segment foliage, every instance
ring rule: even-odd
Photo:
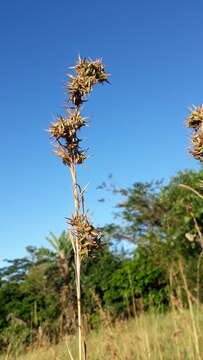
[[[168,258],[172,258],[176,255],[188,256],[201,253],[201,246],[196,224],[197,222],[200,232],[203,230],[203,212],[201,199],[190,192],[180,187],[179,184],[186,184],[201,192],[200,186],[200,182],[203,176],[203,169],[198,172],[185,170],[187,171],[177,173],[179,174],[171,179],[169,185],[163,185],[163,182],[140,183],[134,183],[132,188],[124,189],[120,189],[119,192],[125,200],[118,205],[119,213],[119,217],[125,222],[126,226],[107,227],[107,230],[114,238],[119,240],[126,239],[142,247],[149,247],[151,251],[155,247],[157,253],[160,259],[160,250],[164,251],[164,259],[168,251]],[[194,235],[193,241],[188,241],[186,234]]]
[[[83,259],[83,271],[81,275],[81,294],[83,306],[83,312],[91,328],[99,325],[101,309],[110,313],[112,319],[129,317],[154,308],[160,311],[167,310],[171,304],[171,298],[176,299],[181,294],[182,305],[188,306],[188,295],[184,288],[185,287],[181,269],[183,268],[192,301],[198,301],[203,302],[203,287],[202,282],[203,268],[201,234],[203,230],[203,222],[202,199],[193,192],[187,190],[179,185],[184,184],[190,186],[202,194],[199,184],[203,174],[203,170],[179,172],[167,185],[162,182],[140,183],[133,184],[131,188],[118,190],[124,199],[117,205],[117,210],[124,226],[110,224],[105,227],[105,245],[97,252]],[[56,342],[66,334],[72,334],[76,331],[77,309],[77,301],[74,288],[75,288],[73,253],[68,235],[64,231],[58,239],[52,232],[47,239],[52,246],[52,250],[45,248],[27,247],[27,257],[7,261],[7,265],[0,270],[0,306],[1,310],[0,327],[0,348],[4,349],[11,344],[11,339],[18,339],[18,334],[23,336],[22,343],[26,346],[31,342],[40,342],[39,330],[48,341]],[[109,238],[114,241],[128,240],[137,245],[131,256],[113,251]]]
[[[182,359],[186,360],[195,359],[201,360],[203,357],[203,315],[200,307],[190,312],[186,310],[172,311],[166,314],[160,314],[156,312],[152,312],[146,313],[126,321],[117,321],[114,326],[109,325],[101,326],[99,330],[92,331],[87,338],[88,360],[117,360],[126,359],[130,360],[141,359],[160,360]],[[68,359],[67,342],[68,341],[74,360],[77,355],[77,348],[76,337],[70,337],[56,345],[30,347],[28,351],[17,357],[18,360],[63,360]],[[10,350],[8,358],[4,354],[0,355],[0,360],[11,359],[16,359]]]
[[[116,316],[124,312],[128,316],[135,315],[141,311],[154,307],[158,307],[159,310],[164,309],[168,306],[169,300],[169,292],[168,286],[163,269],[152,262],[148,251],[144,249],[137,249],[132,259],[124,259],[121,268],[116,270],[110,280],[108,288],[105,294],[105,300],[109,307],[113,308],[113,312]]]

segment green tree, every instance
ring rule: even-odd
[[[117,205],[119,217],[125,225],[124,226],[114,225],[107,226],[106,229],[115,240],[127,240],[136,244],[141,247],[162,248],[165,252],[170,251],[170,257],[176,254],[186,256],[192,254],[199,254],[201,250],[201,245],[197,227],[199,228],[200,232],[203,230],[203,210],[201,204],[201,199],[193,193],[181,188],[179,184],[185,184],[199,190],[199,186],[203,176],[203,170],[197,171],[198,172],[187,170],[179,173],[171,179],[168,185],[163,185],[163,182],[140,183],[134,183],[132,187],[127,189],[120,189],[119,193],[123,196],[124,200]],[[193,238],[189,236],[187,234],[195,235]]]
[[[123,201],[118,204],[118,218],[122,220],[123,226],[116,225],[112,224],[106,227],[106,231],[117,241],[127,240],[137,245],[135,255],[139,253],[142,248],[147,254],[147,264],[150,264],[151,270],[161,271],[162,275],[164,279],[163,283],[169,283],[169,272],[173,270],[173,274],[178,272],[179,260],[185,264],[185,272],[194,296],[197,296],[197,277],[202,275],[201,261],[199,265],[199,259],[202,252],[203,212],[201,198],[194,193],[180,186],[182,184],[189,186],[196,190],[201,194],[200,183],[203,177],[203,170],[196,171],[186,170],[179,173],[171,179],[168,185],[164,185],[163,182],[139,183],[134,183],[133,186],[127,189],[120,189],[119,192],[123,197]],[[136,270],[139,277],[141,271],[141,267]],[[122,289],[122,283],[117,287]],[[145,263],[144,259],[142,254],[142,259]]]

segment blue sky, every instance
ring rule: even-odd
[[[70,177],[66,168],[52,153],[46,129],[56,114],[61,111],[64,100],[63,84],[68,66],[74,65],[78,55],[94,58],[103,57],[107,71],[111,73],[111,85],[97,87],[86,105],[83,114],[92,116],[92,126],[82,134],[91,157],[79,171],[81,185],[89,184],[87,199],[89,208],[96,225],[102,225],[112,220],[113,204],[116,200],[102,204],[97,201],[103,195],[95,188],[112,173],[116,186],[128,186],[137,181],[147,181],[164,178],[166,181],[178,171],[187,168],[198,169],[198,163],[189,158],[186,149],[188,145],[188,135],[183,123],[191,104],[200,105],[203,101],[203,25],[202,21],[203,5],[202,1],[173,0],[169,1],[153,0],[100,1],[36,0],[2,0],[0,7],[0,60],[1,172],[0,183],[1,215],[0,265],[3,258],[23,257],[27,245],[46,246],[45,236],[51,231],[58,236],[65,227],[65,217],[69,217],[72,207],[71,186]]]

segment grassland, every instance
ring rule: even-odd
[[[126,321],[120,321],[114,326],[104,325],[99,331],[92,331],[87,337],[88,360],[143,360],[147,359],[154,360],[172,360],[203,359],[203,309],[198,308],[194,309],[173,311],[164,315],[153,313],[140,315],[139,317]],[[11,360],[15,359],[22,360],[64,360],[70,359],[68,352],[68,346],[71,350],[73,359],[77,360],[76,343],[76,339],[69,337],[58,345],[48,345],[44,344],[41,348],[31,349],[25,353],[20,355],[16,353],[10,354],[9,353],[0,356],[0,360]]]

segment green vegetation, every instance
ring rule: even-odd
[[[127,189],[110,188],[121,196],[122,200],[117,206],[120,224],[107,224],[103,229],[95,229],[87,215],[84,204],[84,194],[87,189],[81,189],[77,180],[77,165],[83,163],[87,157],[85,150],[81,148],[78,131],[89,124],[81,115],[80,109],[95,84],[108,82],[108,75],[101,60],[94,61],[79,58],[74,70],[77,76],[69,75],[70,80],[66,87],[69,97],[65,103],[66,116],[58,115],[55,122],[48,128],[55,145],[55,153],[70,170],[73,185],[74,213],[67,221],[71,228],[58,238],[52,233],[46,238],[53,250],[46,248],[27,247],[27,256],[19,259],[7,260],[7,266],[0,269],[0,349],[4,359],[61,359],[66,358],[83,360],[122,359],[203,359],[202,339],[203,321],[202,307],[203,303],[203,212],[202,203],[203,195],[202,186],[203,170],[179,172],[166,186],[161,181],[146,183],[137,182]],[[203,106],[192,108],[185,125],[193,130],[190,154],[202,163],[203,149]],[[136,245],[132,254],[115,251],[111,245],[126,240]],[[107,184],[103,183],[101,188],[107,188]]]
[[[172,360],[170,359],[187,360],[196,359],[201,360],[203,356],[203,318],[202,309],[194,311],[194,329],[191,314],[187,311],[179,309],[168,314],[163,315],[155,313],[143,314],[131,320],[117,322],[114,327],[110,326],[101,326],[98,331],[93,331],[87,337],[88,359],[91,360],[144,360],[148,359],[153,360]],[[74,359],[77,358],[77,338],[69,336],[57,345],[44,344],[43,346],[37,346],[29,347],[26,353],[17,356],[17,360],[65,360],[69,359],[68,350],[67,346],[69,346],[73,355]],[[0,360],[16,359],[15,355],[9,356],[1,355]]]
[[[113,224],[104,227],[104,246],[91,257],[86,257],[83,261],[83,270],[81,274],[81,290],[84,326],[87,337],[88,359],[108,359],[107,355],[93,355],[93,350],[105,354],[108,344],[115,344],[110,359],[160,359],[201,358],[203,350],[199,346],[202,329],[203,276],[202,249],[203,216],[202,199],[193,192],[178,185],[182,184],[187,185],[203,194],[200,186],[203,170],[179,172],[166,186],[162,182],[142,183],[134,183],[131,188],[115,190],[124,197],[118,205],[117,210],[124,226]],[[52,250],[45,248],[27,247],[27,257],[7,261],[7,265],[0,270],[0,345],[2,353],[8,354],[7,359],[12,359],[24,353],[25,349],[38,348],[42,347],[40,359],[43,359],[43,347],[49,347],[50,357],[57,358],[59,352],[62,360],[68,350],[65,345],[50,346],[50,344],[57,344],[67,337],[71,341],[77,329],[77,300],[75,292],[73,252],[69,237],[64,233],[57,239],[52,233],[47,239],[52,246]],[[112,243],[125,240],[138,244],[131,255],[113,251]],[[37,352],[27,356],[22,355],[22,359],[34,359],[40,356]],[[74,355],[75,348],[70,344]],[[175,357],[170,357],[172,350]],[[198,319],[195,312],[199,312]]]

